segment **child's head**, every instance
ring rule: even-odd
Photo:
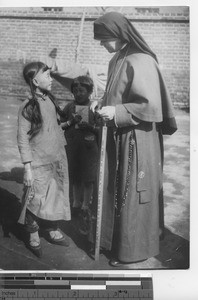
[[[22,113],[25,118],[31,122],[31,128],[29,132],[28,133],[33,136],[37,134],[40,130],[42,126],[42,122],[43,122],[39,104],[36,98],[35,92],[39,92],[40,91],[44,92],[48,92],[52,89],[51,88],[52,79],[50,75],[50,71],[47,65],[41,62],[32,62],[27,64],[24,68],[23,73],[24,78],[26,82],[30,87],[32,95],[32,99],[31,97],[28,102],[24,107]]]
[[[94,83],[93,85],[93,80],[88,76],[80,76],[76,78],[75,78],[72,83],[71,86],[71,92],[72,92],[77,103],[82,105],[87,103],[89,100],[89,98],[93,91]]]
[[[50,75],[50,71],[49,67],[45,64],[41,62],[33,62],[29,63],[24,67],[23,74],[25,80],[28,85],[30,85],[31,91],[33,93],[36,91],[40,90],[41,91],[50,91],[51,89],[52,79]]]

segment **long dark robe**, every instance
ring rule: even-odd
[[[107,157],[105,175],[105,191],[102,220],[101,242],[101,246],[107,249],[111,249],[116,250],[116,255],[119,260],[126,262],[138,261],[152,257],[159,253],[159,203],[162,202],[163,142],[162,134],[172,134],[176,129],[176,125],[173,113],[172,105],[161,73],[157,63],[152,56],[144,53],[136,53],[128,46],[118,53],[116,53],[110,62],[106,92],[103,102],[103,106],[115,106],[116,110],[115,123],[109,122],[108,126],[107,149]],[[115,209],[115,199],[117,199],[117,204],[120,210]],[[127,193],[125,201],[123,199],[126,189]],[[127,189],[126,184],[128,180],[129,185]],[[131,154],[128,153],[131,146]],[[131,156],[131,164],[128,157]],[[119,217],[115,216],[119,213]],[[131,144],[129,141],[131,137]]]

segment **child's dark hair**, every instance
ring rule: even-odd
[[[92,78],[91,80],[91,77],[87,76],[80,76],[74,79],[73,80],[71,86],[71,92],[73,93],[74,88],[80,86],[82,86],[86,88],[89,94],[90,92],[90,95],[93,91],[94,85]]]
[[[42,118],[39,104],[37,100],[36,99],[35,90],[35,86],[33,82],[34,77],[36,76],[39,71],[45,72],[50,68],[45,64],[41,62],[32,62],[27,64],[24,68],[23,73],[24,78],[26,82],[30,87],[31,92],[32,96],[28,103],[24,106],[22,113],[22,114],[27,120],[31,122],[31,128],[29,132],[27,133],[32,136],[37,134],[41,128],[42,124]]]

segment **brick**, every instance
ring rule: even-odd
[[[16,19],[8,18],[0,18],[1,42],[0,49],[1,53],[0,64],[0,71],[1,93],[21,93],[28,89],[21,75],[24,59],[27,61],[34,60],[38,60],[43,56],[48,55],[53,48],[57,47],[57,58],[74,61],[80,26],[83,9],[82,7],[64,7],[62,11],[44,11],[41,7],[25,8],[0,8],[0,16],[22,16]],[[156,18],[160,20],[165,17],[168,18],[169,22],[140,22],[140,21],[133,23],[156,54],[161,65],[163,65],[163,73],[170,92],[173,96],[174,102],[189,104],[189,50],[189,22],[182,22],[189,19],[189,12],[188,7],[160,7],[157,13],[151,9],[136,9],[136,7],[123,7],[122,12],[130,18],[155,20]],[[86,9],[86,18],[84,24],[79,57],[79,62],[83,64],[93,63],[94,64],[100,63],[107,64],[111,56],[100,45],[98,41],[93,40],[93,21],[88,18],[96,18],[104,13],[100,7],[90,7]],[[64,99],[70,97],[70,92],[56,82],[53,85],[53,92],[57,98]],[[26,19],[22,18],[24,16],[34,16],[34,19]],[[170,21],[176,19],[180,21],[176,23]],[[37,17],[45,17],[45,19],[37,19]],[[60,19],[61,16],[68,19]],[[77,16],[77,20],[71,19]],[[55,19],[51,19],[52,15]]]

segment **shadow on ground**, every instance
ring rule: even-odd
[[[1,136],[0,147],[1,153],[0,176],[0,268],[4,270],[114,270],[118,269],[123,270],[174,269],[189,269],[189,206],[190,202],[189,189],[189,112],[177,111],[178,130],[174,136],[164,138],[165,150],[164,181],[164,204],[165,224],[164,239],[160,241],[160,255],[151,258],[144,262],[130,264],[118,268],[114,268],[109,265],[109,253],[101,253],[98,261],[96,261],[87,254],[88,244],[86,237],[81,235],[79,231],[79,221],[77,217],[68,222],[62,221],[60,224],[63,231],[69,238],[70,242],[70,246],[66,248],[48,243],[42,236],[41,241],[43,252],[43,257],[39,259],[25,247],[24,240],[25,235],[23,227],[17,223],[20,211],[20,199],[22,190],[23,176],[23,171],[16,143],[17,112],[19,103],[17,103],[15,98],[6,98],[4,102],[0,102],[0,109],[1,121],[3,125],[0,129]]]
[[[20,208],[21,206],[18,198],[13,194],[4,189],[0,188],[0,223],[2,227],[4,237],[10,237],[10,233],[14,234],[17,238],[21,239],[20,231],[20,226],[16,226],[20,213]]]
[[[81,235],[78,230],[79,226],[79,222],[78,218],[73,218],[70,222],[62,221],[60,223],[60,227],[65,234],[70,240],[70,246],[66,248],[50,244],[45,240],[41,230],[40,234],[44,257],[40,260],[26,248],[27,235],[23,226],[17,223],[20,213],[21,208],[20,199],[16,197],[13,193],[4,188],[0,187],[0,223],[2,235],[0,249],[1,247],[0,268],[7,270],[15,269],[17,270],[34,269],[38,270],[43,269],[61,269],[65,270],[74,269],[94,269],[93,264],[97,266],[97,269],[100,269],[100,262],[95,262],[92,255],[90,255],[88,251],[90,247],[90,244],[85,236]],[[0,177],[1,181],[10,182],[16,182],[22,185],[23,179],[23,169],[17,167],[8,172],[1,172]],[[103,254],[103,259],[108,269],[108,258]]]
[[[14,181],[18,183],[23,183],[23,179],[24,169],[19,167],[14,167],[16,168],[12,168],[10,172],[6,171],[8,172],[1,172],[0,175],[0,179],[8,181]]]
[[[161,262],[162,266],[168,269],[188,269],[189,267],[189,241],[183,238],[178,235],[173,233],[168,229],[165,228],[164,233],[164,238],[160,243],[160,253],[158,256],[154,257]]]
[[[183,238],[167,229],[165,229],[163,239],[160,243],[160,254],[155,257],[155,261],[151,261],[150,268],[149,266],[148,260],[146,264],[142,263],[128,265],[123,267],[119,267],[119,269],[155,269],[156,265],[158,265],[158,269],[189,269],[189,242]],[[25,233],[23,228],[17,221],[20,214],[20,200],[15,195],[0,187],[0,223],[2,227],[3,238],[9,238],[14,235],[14,240],[10,239],[10,243],[12,243],[14,250],[16,241],[17,240],[22,242],[20,250],[22,255],[25,251],[29,251],[25,247],[24,241],[25,237]],[[84,263],[82,260],[82,267],[87,270],[89,265],[93,266],[96,262],[88,255],[89,244],[85,236],[81,235],[78,230],[79,226],[79,222],[77,218],[73,218],[70,222],[61,221],[60,226],[63,231],[72,241],[72,249],[71,247],[73,257],[78,256],[68,265],[67,263],[67,269],[72,269],[73,264],[78,264],[77,269],[79,265],[77,261],[81,260],[80,254],[84,257]],[[22,168],[14,168],[9,172],[4,172],[0,173],[1,180],[15,181],[22,184],[23,172]],[[46,261],[53,257],[53,262],[59,270],[65,267],[61,262],[61,259],[51,254],[52,247],[58,249],[57,246],[49,245],[48,246],[46,240],[44,247],[47,256],[45,260]],[[13,261],[15,259],[15,255],[13,251],[13,260],[9,259],[5,265],[8,270],[13,268]],[[104,268],[111,268],[107,265],[110,258],[110,252],[103,252],[103,260],[105,257],[105,262],[108,267]],[[49,262],[48,266],[44,268],[49,269],[53,268]],[[40,264],[35,264],[35,268],[41,269]],[[100,269],[103,269],[102,264]]]
[[[22,230],[21,226],[17,223],[17,221],[19,217],[21,208],[20,199],[19,199],[13,194],[8,191],[7,190],[0,187],[0,223],[2,227],[4,237],[10,237],[10,233],[14,234],[17,238],[22,239]],[[23,168],[15,167],[17,168],[13,168],[10,172],[4,172],[0,173],[0,179],[7,181],[14,181],[18,183],[22,183],[23,181]]]

